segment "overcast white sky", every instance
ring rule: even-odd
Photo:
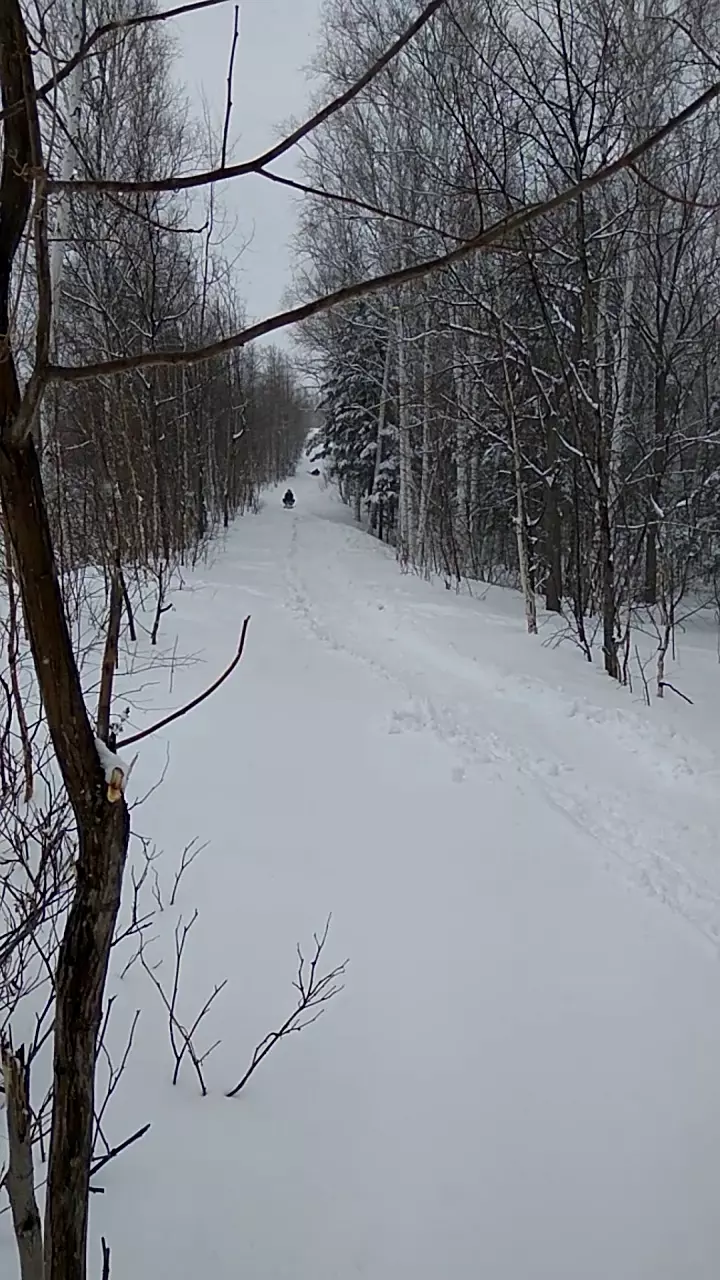
[[[253,156],[278,139],[278,127],[290,116],[304,116],[311,87],[304,70],[316,47],[321,0],[241,0],[241,38],[235,62],[233,121],[231,135],[235,143],[230,159],[237,161]],[[259,318],[277,310],[291,274],[288,241],[294,229],[294,202],[289,192],[251,176],[222,185],[223,200],[238,220],[238,235],[253,239],[242,260],[239,286],[247,304],[249,318]],[[203,92],[219,123],[224,115],[227,70],[233,23],[233,1],[219,7],[187,16],[173,24],[183,57],[177,69],[199,111]],[[295,175],[291,160],[278,165],[279,172]]]

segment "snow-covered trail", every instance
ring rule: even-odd
[[[297,510],[286,513],[273,493],[261,514],[238,521],[224,553],[175,598],[180,649],[204,652],[209,664],[180,671],[171,702],[194,694],[228,658],[244,612],[253,614],[246,659],[229,684],[170,732],[171,762],[166,781],[139,812],[138,823],[173,854],[194,833],[211,843],[183,882],[180,908],[200,911],[184,973],[183,1003],[190,1018],[219,979],[230,983],[210,1015],[206,1042],[223,1037],[208,1065],[209,1099],[197,1098],[190,1074],[172,1091],[163,1017],[151,991],[128,1082],[112,1114],[116,1140],[150,1118],[152,1133],[109,1167],[105,1195],[93,1197],[93,1231],[108,1235],[117,1276],[271,1280],[439,1280],[642,1280],[715,1279],[720,1251],[716,1158],[720,1137],[720,969],[711,940],[719,930],[717,763],[710,747],[648,717],[569,653],[543,650],[497,610],[400,574],[386,551],[349,525],[345,509],[307,477],[297,477]],[[306,941],[332,910],[331,961],[351,956],[346,988],[318,1025],[280,1046],[237,1101],[225,1100],[256,1043],[289,1008],[296,939]],[[150,740],[136,769],[146,783],[163,762],[163,742]],[[136,987],[113,977],[120,1015],[140,1002]]]
[[[294,527],[287,574],[292,607],[324,644],[351,654],[394,681],[406,701],[396,711],[396,729],[427,728],[454,747],[463,764],[514,776],[530,803],[548,804],[601,843],[604,854],[616,860],[634,884],[642,886],[682,914],[717,946],[720,938],[720,753],[673,728],[672,708],[656,703],[650,714],[567,647],[556,655],[523,633],[517,593],[489,592],[502,611],[427,585],[414,576],[400,576],[393,555],[379,547],[373,556],[365,534],[351,524],[342,505],[310,489]],[[691,730],[703,714],[683,707],[676,719]],[[720,731],[711,735],[720,752]]]

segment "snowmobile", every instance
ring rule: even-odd
[[[295,497],[292,490],[288,489],[285,494],[283,498],[283,504],[284,508],[288,509],[292,509],[295,504]]]

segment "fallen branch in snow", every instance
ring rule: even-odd
[[[225,1095],[230,1098],[237,1096],[272,1048],[282,1039],[291,1034],[302,1030],[316,1021],[324,1011],[324,1006],[343,989],[344,984],[337,981],[345,974],[348,963],[347,959],[326,974],[319,973],[319,965],[328,936],[331,919],[329,916],[321,936],[314,934],[315,950],[313,958],[308,964],[298,944],[297,951],[299,961],[297,979],[293,984],[299,996],[297,1006],[277,1031],[270,1033],[256,1046],[250,1064],[238,1084]]]
[[[671,683],[666,681],[659,681],[659,687],[663,689],[667,688],[669,689],[684,700],[691,705],[694,705],[693,700],[688,696],[678,689]]]
[[[243,655],[247,631],[250,620],[249,616],[244,620],[236,653],[230,664],[214,683],[187,704],[146,729],[121,740],[117,745],[124,748],[150,736],[194,709],[214,693],[231,675],[239,663]]]

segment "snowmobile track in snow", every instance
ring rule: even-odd
[[[542,822],[543,801],[601,846],[608,868],[613,862],[628,884],[647,892],[682,917],[720,951],[720,892],[701,875],[695,875],[674,856],[675,848],[692,857],[692,831],[666,813],[660,820],[649,820],[646,810],[640,815],[620,791],[591,788],[580,780],[573,765],[556,753],[533,754],[502,730],[504,691],[481,682],[479,706],[477,682],[468,680],[468,691],[476,705],[472,717],[462,713],[457,705],[429,698],[412,679],[390,669],[387,664],[362,652],[356,643],[338,635],[335,624],[321,615],[320,607],[302,576],[298,564],[302,521],[295,517],[286,569],[289,608],[310,633],[327,648],[360,664],[404,693],[405,704],[395,712],[389,732],[427,730],[460,757],[462,764],[456,776],[465,779],[473,769],[491,770],[527,794],[529,783],[538,796],[538,823]],[[704,845],[712,836],[712,828],[704,824],[699,831]],[[434,667],[445,665],[444,654],[437,652]],[[522,707],[521,696],[512,700]]]

